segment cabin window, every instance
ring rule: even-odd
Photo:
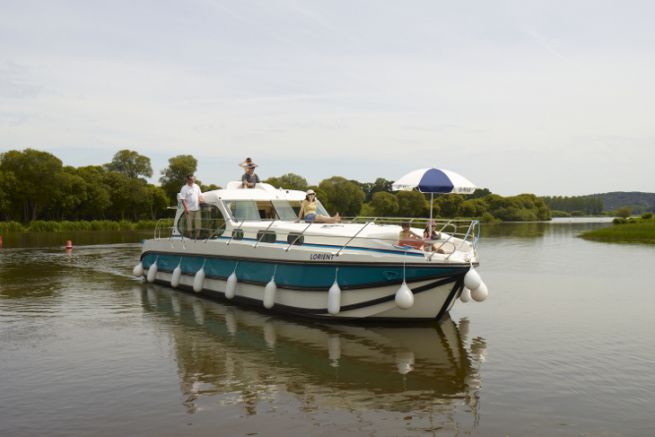
[[[220,237],[225,232],[225,221],[219,209],[214,205],[204,204],[200,204],[201,226],[200,232],[198,237],[201,239],[216,238]],[[179,233],[188,238],[195,238],[196,236],[194,232],[190,232],[187,224],[188,220],[188,216],[184,213],[180,218],[177,225],[177,229]]]
[[[296,202],[296,208],[294,208],[290,202],[286,200],[273,200],[272,204],[280,220],[291,221],[295,220],[298,216],[300,204]]]
[[[237,201],[233,201],[227,202],[227,206],[233,216],[237,220],[261,220],[258,209],[256,201],[252,200],[239,200]]]
[[[226,202],[226,206],[230,211],[235,220],[239,221],[244,220],[250,221],[265,220],[275,220],[278,218],[275,210],[270,201],[240,200]]]
[[[262,230],[257,232],[257,240],[261,242],[272,243],[276,242],[276,233],[273,231],[266,231]]]
[[[244,236],[244,232],[243,229],[233,229],[232,232],[232,238],[235,240],[242,240]]]
[[[298,245],[302,245],[304,242],[304,237],[302,234],[298,233],[289,233],[287,237],[287,243],[289,244]]]

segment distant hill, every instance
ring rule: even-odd
[[[609,192],[595,195],[602,199],[605,212],[606,211],[612,211],[622,207],[631,207],[634,214],[650,211],[655,212],[655,193],[633,192]]]
[[[574,215],[582,215],[584,214],[595,215],[625,207],[631,208],[633,214],[640,214],[647,211],[655,212],[655,193],[633,192],[611,192],[580,196],[548,196],[542,197],[551,210],[556,212],[571,213]]]

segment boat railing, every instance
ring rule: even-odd
[[[305,233],[313,223],[309,222],[307,225],[302,231],[302,232],[295,236],[293,240],[289,242],[289,245],[285,248],[285,252],[288,252],[292,246],[296,244],[302,237],[303,239]]]
[[[276,220],[272,220],[263,232],[258,232],[258,234],[259,234],[256,242],[253,246],[253,248],[256,248],[267,233],[275,222],[276,222]]]
[[[373,219],[366,222],[349,240],[337,251],[335,255],[339,256],[344,249],[366,228],[369,224],[374,223],[376,219],[374,217]]]
[[[429,259],[432,259],[435,253],[442,253],[450,247],[447,258],[457,251],[461,250],[467,242],[470,245],[474,253],[476,253],[480,234],[480,224],[479,220],[426,218],[404,217],[371,217],[357,216],[359,217],[347,218],[341,222],[354,223],[364,221],[364,226],[367,226],[371,220],[375,220],[377,224],[383,225],[388,224],[400,225],[404,223],[408,223],[413,227],[421,227],[425,229],[430,222],[434,223],[438,229],[437,234],[447,236],[446,240],[441,239],[437,240],[423,239],[424,243],[431,253]]]
[[[239,223],[237,227],[232,229],[232,232],[230,237],[226,243],[226,245],[230,245],[233,240],[238,233],[238,231],[242,229],[244,222],[245,224],[245,219],[242,219],[240,223]]]
[[[174,219],[170,218],[161,218],[157,220],[154,231],[153,239],[169,238],[173,233],[173,229],[174,229],[173,225]],[[166,237],[162,237],[163,234]]]
[[[309,223],[299,232],[289,231],[287,237],[288,245],[284,246],[285,253],[289,251],[302,239],[316,237],[324,240],[333,239],[338,249],[333,251],[333,255],[339,256],[356,241],[371,240],[382,242],[401,250],[421,250],[429,255],[430,261],[436,253],[446,254],[447,259],[454,253],[463,249],[470,250],[464,246],[469,244],[471,248],[476,253],[480,232],[480,225],[478,220],[442,219],[432,218],[437,233],[440,238],[436,239],[425,238],[416,240],[422,243],[422,248],[405,245],[396,238],[387,238],[379,236],[361,235],[370,225],[400,225],[407,223],[413,228],[425,229],[430,221],[429,219],[412,217],[379,217],[357,216],[355,217],[343,217],[340,223],[331,224],[321,223]],[[244,226],[247,219],[242,219],[238,222],[234,222],[230,225],[215,229],[202,227],[203,233],[203,238],[198,238],[206,241],[221,237],[226,230],[232,232],[225,242],[228,246],[235,240],[243,239]],[[180,237],[184,239],[189,237],[185,233],[175,232],[172,218],[157,220],[154,235],[155,239]],[[258,227],[258,234],[252,247],[257,248],[266,237],[267,233],[277,225],[290,223],[290,221],[274,219],[261,221]],[[332,235],[322,232],[311,232],[320,227],[327,226],[336,226],[340,224],[358,224],[362,225],[348,235]]]

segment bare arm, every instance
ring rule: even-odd
[[[301,202],[301,208],[300,208],[298,217],[297,221],[299,222],[304,216],[304,203]]]

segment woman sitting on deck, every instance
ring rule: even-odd
[[[309,189],[306,194],[306,198],[301,203],[301,207],[299,212],[298,221],[302,219],[307,223],[337,223],[341,221],[341,219],[338,212],[334,217],[324,216],[317,213],[317,209],[316,194],[313,190]]]

